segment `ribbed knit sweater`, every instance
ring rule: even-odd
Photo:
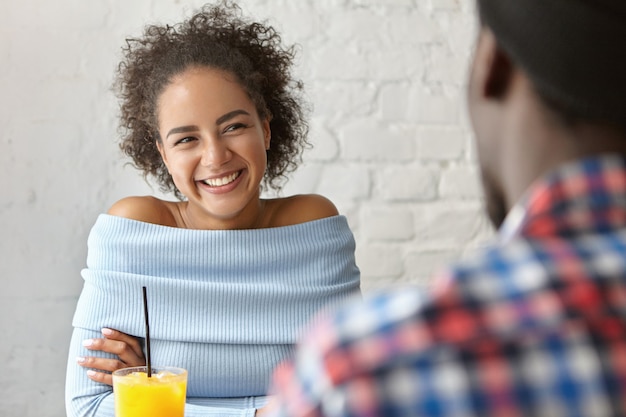
[[[355,240],[343,215],[285,227],[247,230],[190,230],[157,225],[101,214],[89,234],[87,266],[82,272],[84,285],[74,316],[66,382],[66,401],[68,416],[114,417],[112,387],[91,381],[76,361],[77,356],[111,356],[105,353],[89,351],[82,346],[82,340],[101,336],[100,328],[109,327],[141,338],[145,333],[141,287],[147,287],[150,316],[152,364],[184,367],[189,370],[187,416],[252,416],[256,407],[264,405],[267,386],[273,368],[291,352],[304,326],[320,311],[359,293],[359,272],[354,259]]]

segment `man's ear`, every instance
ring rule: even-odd
[[[494,34],[487,28],[482,27],[480,37],[477,46],[475,62],[475,67],[476,74],[479,78],[480,91],[484,98],[499,100],[506,96],[511,85],[515,68],[509,56],[498,44]]]

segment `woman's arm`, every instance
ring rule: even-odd
[[[145,364],[140,342],[132,336],[113,330],[107,336],[106,331],[102,334],[91,330],[75,328],[71,340],[66,379],[66,409],[68,417],[114,417],[114,406],[111,383],[110,371],[123,367],[140,365]],[[256,408],[230,408],[185,404],[185,417],[255,417]],[[93,342],[86,348],[83,343],[86,340]],[[113,353],[120,352],[119,356]],[[89,371],[95,371],[94,375]]]
[[[97,338],[102,335],[95,331],[78,328],[74,328],[70,344],[68,361],[66,375],[65,398],[67,417],[114,417],[113,392],[111,386],[93,381],[88,377],[86,370],[77,364],[77,358],[88,356],[110,359],[115,359],[114,355],[105,352],[97,351],[88,351],[82,344],[83,340]]]

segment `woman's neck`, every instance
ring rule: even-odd
[[[266,200],[262,199],[257,199],[256,204],[252,203],[246,206],[242,211],[231,217],[220,217],[212,216],[201,208],[189,203],[187,200],[176,204],[177,213],[174,213],[178,227],[190,229],[223,230],[252,229],[256,229],[266,227],[265,211]]]

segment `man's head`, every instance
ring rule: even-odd
[[[622,102],[626,96],[626,0],[477,0],[482,26],[473,64],[468,95],[470,112],[477,138],[477,145],[490,217],[497,226],[530,182],[557,163],[588,154],[614,150],[607,141],[591,141],[586,137],[600,135],[594,127],[610,130],[613,139],[622,137],[623,144],[616,142],[617,147],[626,146],[626,108]]]

